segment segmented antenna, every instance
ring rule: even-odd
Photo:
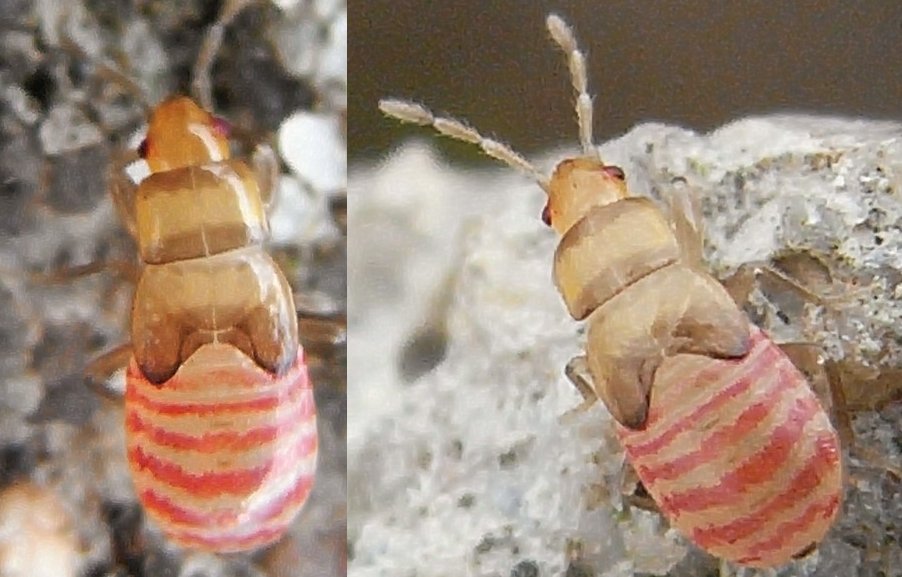
[[[587,89],[587,74],[584,54],[580,51],[572,29],[565,21],[555,14],[550,14],[546,21],[547,29],[555,42],[567,56],[573,89],[577,96],[575,108],[578,122],[580,142],[585,155],[593,157],[601,161],[600,155],[593,142],[593,103]]]
[[[480,147],[485,154],[517,170],[537,182],[542,189],[548,192],[548,179],[537,171],[525,158],[503,143],[483,136],[475,129],[454,118],[435,116],[432,111],[418,104],[412,102],[392,99],[384,99],[379,101],[379,108],[383,113],[400,121],[426,126],[430,126],[440,133],[453,139],[474,144]]]

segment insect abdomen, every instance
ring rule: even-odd
[[[248,550],[272,542],[284,532],[308,497],[314,479],[317,451],[317,435],[314,400],[302,349],[293,365],[281,378],[269,374],[233,346],[214,344],[203,346],[182,365],[176,375],[158,387],[144,378],[133,359],[127,372],[126,423],[128,458],[137,493],[145,508],[172,541],[188,547],[223,552]]]
[[[644,485],[674,526],[711,554],[745,565],[766,567],[784,564],[822,538],[838,512],[843,490],[839,438],[806,381],[781,350],[757,328],[753,327],[750,353],[739,360],[716,360],[701,356],[682,355],[666,359],[656,373],[647,423],[640,431],[618,426],[618,432],[629,459]]]

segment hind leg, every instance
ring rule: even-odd
[[[822,348],[815,344],[805,343],[788,343],[779,346],[787,355],[796,367],[805,374],[812,389],[829,415],[850,457],[888,473],[897,479],[902,479],[902,468],[891,462],[888,458],[857,440],[852,424],[852,411],[846,402],[843,376],[839,366],[824,357]]]
[[[810,386],[829,415],[839,435],[843,446],[851,457],[887,472],[897,478],[902,479],[902,469],[887,458],[857,440],[852,425],[852,409],[846,401],[846,392],[849,384],[845,382],[841,368],[837,363],[827,358],[822,347],[815,343],[795,342],[778,345],[800,371],[805,375]],[[742,266],[723,283],[740,307],[747,303],[753,291],[763,283],[778,284],[787,288],[806,301],[830,309],[849,295],[835,295],[829,273],[822,265],[814,266],[811,258],[796,259],[786,267],[794,273],[790,275],[765,263],[751,263]],[[811,282],[804,284],[795,279],[797,275],[805,278]],[[817,286],[817,292],[807,287],[809,283]]]

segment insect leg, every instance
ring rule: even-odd
[[[689,186],[686,180],[681,177],[673,180],[671,189],[666,193],[669,207],[669,212],[674,231],[681,253],[682,261],[691,266],[703,266],[703,242],[704,237],[703,218],[697,190]]]
[[[280,172],[279,160],[271,147],[266,144],[258,144],[255,148],[252,157],[252,167],[256,180],[260,189],[260,196],[266,209],[269,210],[274,200],[277,189]]]
[[[322,293],[308,292],[304,293],[294,293],[294,300],[298,323],[298,333],[305,350],[310,354],[320,357],[326,357],[334,353],[335,349],[347,344],[347,315],[340,305],[333,299]]]
[[[842,371],[837,363],[825,358],[823,350],[819,345],[812,343],[787,343],[778,345],[793,363],[806,377],[810,386],[829,415],[839,435],[843,446],[847,448],[848,454],[856,459],[889,473],[898,479],[902,479],[902,468],[890,462],[887,458],[866,446],[856,439],[851,420],[851,412],[846,403]]]
[[[584,400],[577,410],[583,410],[587,409],[596,403],[598,399],[588,367],[588,359],[584,354],[571,359],[567,364],[565,368],[565,375],[571,382],[582,396]]]
[[[252,4],[254,0],[227,0],[223,5],[221,12],[215,23],[207,30],[192,73],[192,92],[203,108],[207,110],[213,110],[212,93],[212,85],[210,77],[210,72],[222,43],[226,28],[243,9]]]
[[[140,273],[138,267],[132,262],[121,260],[112,260],[108,261],[100,261],[53,270],[47,273],[35,273],[31,275],[31,280],[36,283],[50,284],[67,283],[79,278],[99,273],[105,273],[110,272],[133,284],[137,282]]]
[[[659,514],[664,521],[667,521],[667,517],[661,513],[660,509],[639,478],[634,468],[630,463],[628,459],[624,459],[620,473],[620,491],[625,505],[651,512]]]
[[[598,402],[599,398],[595,390],[594,382],[588,367],[588,358],[584,355],[573,357],[567,364],[564,371],[566,377],[574,386],[583,398],[583,400],[580,404],[564,413],[559,420],[563,425],[574,420],[576,416],[585,412]]]
[[[123,169],[137,158],[135,152],[117,153],[111,162],[111,168],[108,174],[111,194],[115,206],[130,235],[135,238],[136,229],[134,211],[134,195],[137,187],[125,173]],[[54,269],[45,273],[37,273],[32,275],[31,280],[36,283],[51,284],[69,282],[82,277],[104,272],[111,272],[133,284],[137,282],[140,272],[136,264],[130,261],[122,260],[95,261],[87,264]]]
[[[762,281],[766,280],[779,283],[789,288],[814,304],[821,305],[827,304],[828,298],[811,290],[793,278],[767,263],[763,262],[748,262],[738,267],[735,272],[721,282],[736,303],[741,307],[749,301],[752,292]]]
[[[112,387],[108,380],[117,371],[126,366],[132,354],[132,348],[129,342],[118,346],[102,354],[90,361],[84,370],[85,383],[96,393],[103,397],[119,401],[122,397],[123,391]]]
[[[565,413],[560,420],[564,423],[591,408],[598,400],[588,366],[588,358],[582,355],[572,358],[565,367],[565,375],[583,397],[583,401],[577,406]],[[624,459],[620,474],[621,495],[627,505],[657,513],[661,513],[653,499],[646,491],[634,469],[628,460]]]

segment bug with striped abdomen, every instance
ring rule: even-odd
[[[714,555],[743,565],[765,567],[778,566],[810,551],[830,527],[839,509],[843,487],[839,437],[804,376],[777,345],[750,323],[724,287],[707,272],[702,263],[701,218],[690,195],[683,189],[673,190],[670,217],[649,199],[630,197],[622,169],[604,163],[592,139],[592,101],[588,95],[585,62],[569,27],[557,16],[548,17],[549,32],[568,57],[577,103],[582,156],[561,161],[548,179],[508,147],[451,118],[437,117],[424,107],[404,101],[386,100],[379,103],[383,112],[402,121],[431,126],[444,135],[480,146],[486,154],[520,171],[537,182],[549,197],[541,217],[562,236],[554,258],[554,280],[572,317],[588,322],[586,354],[570,361],[566,374],[589,399],[601,399],[617,422],[617,430],[631,464],[663,513],[684,535]]]
[[[155,107],[145,139],[138,150],[152,173],[137,185],[122,175],[114,175],[114,196],[118,210],[136,241],[143,264],[133,303],[130,350],[133,354],[126,373],[125,418],[128,460],[138,496],[149,514],[172,541],[191,548],[225,552],[249,550],[272,542],[281,536],[306,501],[313,484],[317,454],[317,433],[313,393],[302,348],[298,344],[297,318],[291,290],[282,272],[261,245],[268,235],[265,207],[273,185],[274,156],[265,152],[255,156],[253,167],[230,157],[227,125],[185,97],[173,97]]]

